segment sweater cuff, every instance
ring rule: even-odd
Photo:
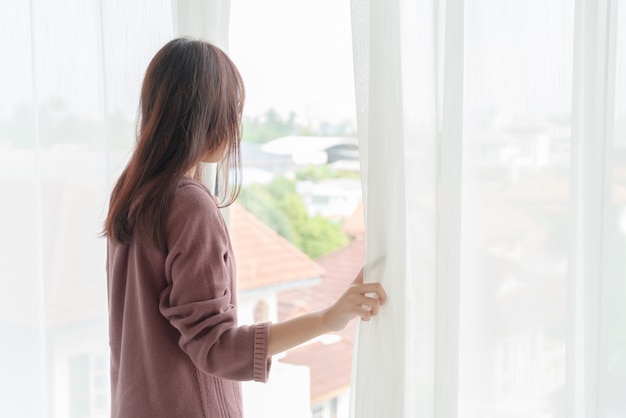
[[[271,358],[268,358],[269,340],[269,334],[271,323],[269,322],[256,324],[254,339],[254,376],[253,374],[254,381],[261,382],[267,382],[271,363]]]

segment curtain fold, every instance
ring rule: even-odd
[[[410,296],[406,293],[408,264],[404,252],[407,237],[404,228],[406,205],[404,161],[401,157],[404,146],[404,137],[402,91],[402,70],[400,66],[400,28],[396,23],[400,17],[400,9],[396,3],[384,4],[380,2],[354,2],[353,7],[358,10],[358,18],[367,26],[366,41],[369,48],[360,62],[356,62],[355,67],[366,69],[367,84],[362,91],[357,91],[361,96],[357,101],[367,106],[357,106],[357,117],[359,121],[364,120],[371,121],[371,115],[377,115],[376,123],[367,123],[360,126],[363,142],[361,148],[367,173],[385,173],[381,176],[367,176],[367,182],[380,185],[375,191],[369,188],[365,189],[364,200],[366,225],[387,216],[397,221],[378,231],[377,239],[367,241],[367,250],[369,261],[366,267],[366,277],[392,277],[396,279],[384,281],[388,291],[397,296],[381,314],[384,318],[360,329],[361,337],[368,339],[379,338],[383,341],[393,342],[406,334],[406,310],[410,304]],[[403,362],[407,355],[404,344],[396,346],[394,358],[385,355],[387,351],[384,343],[368,346],[368,355],[378,360],[369,367],[357,369],[356,393],[383,392],[383,396],[364,396],[355,400],[360,408],[376,415],[377,411],[387,410],[388,416],[398,416],[396,411],[403,410],[406,397],[392,385],[380,385],[379,381],[405,380],[404,368],[393,367],[399,362]],[[387,36],[384,40],[370,37],[371,32],[385,31]],[[395,165],[394,170],[385,171],[386,165],[392,161]],[[369,138],[384,138],[384,141],[370,141]],[[385,328],[378,327],[383,320],[387,324]],[[384,84],[374,82],[380,79],[386,80]],[[362,356],[361,350],[357,349],[357,358]],[[362,416],[358,409],[355,416]],[[360,37],[354,36],[358,43]],[[405,294],[408,298],[398,297]]]
[[[608,285],[611,273],[605,269],[610,245],[606,237],[613,225],[607,225],[611,218],[613,130],[615,109],[615,76],[617,1],[586,1],[578,0],[576,4],[573,82],[571,167],[575,170],[570,178],[571,198],[570,203],[572,236],[569,261],[570,266],[569,277],[571,285],[569,304],[569,341],[570,346],[568,370],[571,380],[569,398],[573,401],[570,406],[571,416],[576,417],[594,416],[606,416],[609,411],[606,395],[606,360],[611,350],[606,343],[605,339],[608,310],[603,309],[603,300],[609,300]]]
[[[227,50],[229,1],[194,2],[183,0],[136,1],[64,0],[18,2],[0,0],[0,53],[4,58],[0,80],[0,183],[6,203],[0,209],[0,275],[5,297],[0,309],[0,416],[21,417],[47,416],[54,417],[84,416],[104,417],[109,415],[108,347],[104,240],[99,237],[106,212],[110,189],[124,166],[134,144],[136,113],[142,79],[149,61],[159,48],[176,34],[206,39]]]
[[[353,374],[352,417],[612,417],[626,414],[626,404],[618,387],[626,387],[626,333],[620,325],[626,318],[626,309],[617,300],[626,293],[626,195],[626,178],[625,9],[618,1],[603,0],[503,2],[494,0],[395,0],[381,1],[351,0],[356,97],[367,234],[366,281],[381,281],[389,293],[389,302],[373,322],[360,324]]]
[[[107,417],[109,408],[107,310],[106,306],[105,243],[99,236],[106,211],[108,193],[134,144],[134,123],[142,77],[150,58],[172,34],[171,6],[169,1],[32,0],[19,2],[0,0],[0,54],[3,58],[0,81],[0,185],[3,197],[0,213],[0,274],[4,301],[0,306],[0,417],[67,417],[76,416]]]

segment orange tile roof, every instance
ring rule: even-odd
[[[316,311],[326,308],[340,297],[358,273],[365,260],[366,245],[364,236],[352,241],[346,246],[334,252],[321,257],[315,261],[326,271],[319,285],[315,286],[281,292],[278,299],[279,303],[279,320],[285,320],[302,313]]]
[[[285,320],[304,313],[316,311],[326,308],[340,297],[353,280],[365,261],[366,239],[362,236],[350,242],[347,246],[332,253],[317,259],[317,263],[327,271],[318,286],[290,290],[279,293],[279,320]],[[346,328],[337,334],[341,337],[340,341],[327,345],[317,342],[298,347],[289,351],[285,357],[279,361],[291,364],[302,365],[309,367],[311,375],[311,403],[315,404],[324,400],[333,398],[349,388],[351,375],[352,351],[356,321],[352,320]]]
[[[235,203],[229,207],[228,217],[231,240],[236,261],[238,284],[238,290],[249,290],[297,280],[320,277],[324,272],[323,268],[277,233],[239,205]]]

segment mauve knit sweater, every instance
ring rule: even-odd
[[[242,417],[241,380],[267,381],[270,364],[267,354],[270,323],[248,326],[237,326],[235,270],[231,245],[224,220],[208,190],[196,181],[186,178],[180,184],[171,203],[166,224],[166,251],[159,251],[149,243],[140,227],[135,227],[130,244],[116,244],[109,240],[107,262],[111,364],[111,417],[143,418]]]

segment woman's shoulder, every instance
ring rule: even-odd
[[[200,247],[209,242],[217,248],[228,248],[228,237],[227,226],[215,200],[207,188],[199,182],[186,177],[179,182],[170,204],[166,229],[167,248],[170,250],[181,243],[188,243],[195,242]]]
[[[184,200],[197,200],[202,202],[206,201],[214,204],[211,206],[217,206],[212,194],[206,186],[198,181],[192,179],[188,177],[184,177],[178,184],[175,195],[176,198]]]
[[[201,207],[205,209],[210,208],[218,209],[214,198],[210,192],[202,183],[187,177],[185,177],[180,182],[174,194],[173,203],[175,206],[186,207]]]

